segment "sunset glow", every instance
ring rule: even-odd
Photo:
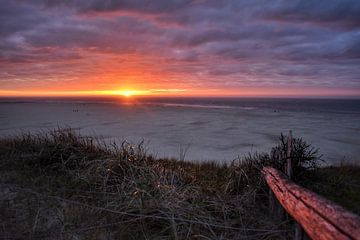
[[[133,91],[123,91],[122,94],[123,95],[127,97],[129,97],[133,95]]]
[[[93,96],[119,96],[126,97],[147,96],[180,97],[189,97],[193,96],[204,97],[225,97],[223,96],[235,97],[239,96],[246,97],[334,97],[357,96],[357,90],[345,89],[332,89],[304,88],[300,89],[288,88],[272,88],[254,88],[232,89],[205,89],[201,90],[191,89],[186,89],[182,90],[178,89],[166,89],[168,90],[161,89],[139,90],[118,90],[70,91],[37,90],[31,91],[27,90],[21,91],[4,91],[0,90],[0,96],[9,97],[23,96],[24,97],[60,97]]]
[[[114,1],[72,1],[64,3],[60,1],[18,1],[4,0],[0,7],[2,18],[0,25],[0,96],[70,96],[74,95],[167,96],[322,96],[360,96],[360,81],[359,28],[357,11],[360,7],[352,1],[326,1],[326,9],[320,1],[304,3],[280,0],[275,4],[259,1],[154,1],[145,5],[140,1],[125,1],[119,5]],[[339,18],[338,9],[342,9],[344,18]]]

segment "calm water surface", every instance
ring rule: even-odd
[[[120,142],[126,139],[136,144],[145,139],[148,152],[159,157],[178,157],[186,150],[186,159],[198,161],[205,160],[230,161],[249,152],[262,151],[268,151],[275,144],[280,133],[292,130],[295,137],[301,137],[319,149],[329,163],[337,163],[341,161],[360,162],[360,100],[292,99],[253,99],[225,98],[221,99],[189,98],[133,98],[129,99],[115,98],[53,98],[49,99],[39,98],[18,99],[12,98],[2,98],[0,102],[0,136],[3,137],[25,131],[35,132],[40,130],[54,128],[58,126],[68,126],[79,129],[80,133],[96,136],[108,141],[115,141]]]

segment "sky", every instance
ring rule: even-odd
[[[274,96],[350,96],[360,97],[360,0],[227,0],[72,0],[0,0],[0,96],[43,95],[145,95]]]

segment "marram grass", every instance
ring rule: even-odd
[[[71,129],[57,129],[49,132],[4,138],[0,140],[0,182],[1,186],[0,203],[1,226],[0,233],[1,238],[18,239],[274,239],[285,238],[292,234],[289,224],[275,220],[267,211],[267,196],[268,190],[260,174],[260,169],[267,164],[280,169],[284,167],[279,161],[287,149],[282,135],[278,145],[273,148],[270,154],[257,154],[235,160],[229,165],[212,162],[195,163],[170,159],[156,159],[145,152],[142,145],[133,146],[125,142],[119,147],[114,144],[108,145],[95,139],[81,136]],[[319,160],[317,151],[300,139],[294,139],[294,163],[299,179],[308,171],[317,169]]]

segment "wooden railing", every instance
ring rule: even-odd
[[[296,220],[302,227],[310,238],[315,239],[360,239],[360,218],[356,215],[351,213],[334,203],[302,187],[287,179],[285,175],[279,171],[273,168],[265,167],[262,171],[267,183],[277,199],[286,212]]]
[[[277,212],[284,216],[284,209],[296,222],[296,228],[295,239],[307,239],[307,238],[324,240],[337,239],[355,239],[360,240],[360,220],[359,216],[349,212],[338,205],[296,184],[290,180],[292,172],[291,169],[291,131],[288,138],[288,151],[286,171],[287,175],[271,167],[266,167],[262,169],[262,173],[270,189],[269,204],[273,213]],[[273,202],[277,200],[277,205]]]

